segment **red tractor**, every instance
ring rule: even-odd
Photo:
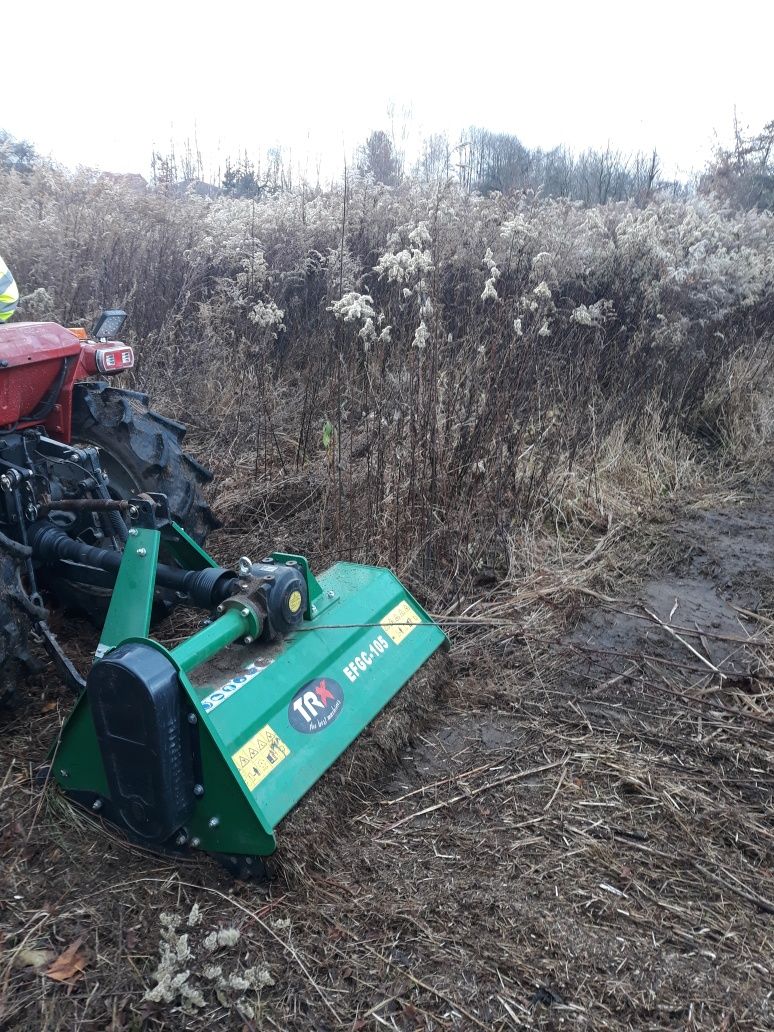
[[[84,331],[66,329],[54,323],[16,323],[0,327],[0,703],[9,696],[32,663],[27,645],[30,629],[40,637],[65,679],[80,686],[80,680],[49,630],[41,592],[44,588],[66,606],[78,608],[96,620],[104,619],[115,575],[89,564],[89,549],[114,550],[117,563],[128,534],[133,498],[162,498],[170,517],[200,543],[217,524],[199,486],[211,479],[209,472],[182,449],[185,426],[150,409],[146,394],[112,387],[106,379],[134,367],[133,349],[116,341],[126,315],[116,310],[103,313],[89,338]],[[156,592],[154,615],[164,615],[177,600],[178,592],[162,585]]]

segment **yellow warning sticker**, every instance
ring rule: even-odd
[[[252,791],[292,752],[268,724],[262,728],[238,750],[231,757],[248,788]]]
[[[402,601],[382,619],[381,625],[385,631],[395,644],[400,644],[413,630],[415,626],[422,623],[421,618],[406,601]]]
[[[303,599],[300,591],[296,590],[290,594],[288,601],[288,607],[292,614],[296,614],[301,607]]]

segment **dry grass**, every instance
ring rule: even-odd
[[[511,566],[499,582],[474,584],[439,615],[453,634],[452,657],[408,689],[281,828],[277,878],[268,888],[232,884],[210,864],[160,861],[35,788],[32,776],[68,703],[58,687],[41,679],[32,686],[30,709],[4,729],[0,809],[4,897],[0,928],[0,1003],[7,1029],[140,1029],[225,1027],[239,1029],[506,1029],[530,1027],[764,1029],[771,1025],[772,778],[774,563],[750,558],[774,523],[773,488],[742,476],[715,488],[678,446],[664,444],[660,463],[676,462],[666,479],[684,486],[654,499],[623,444],[611,442],[598,479],[597,506],[571,487],[510,545]],[[80,937],[88,950],[88,966],[70,987],[58,985],[19,961],[30,947],[58,952]],[[693,625],[685,594],[698,584],[714,597],[758,610],[736,626]],[[144,998],[162,971],[187,975],[187,993],[157,1004]],[[672,616],[652,602],[654,583],[683,601]],[[237,928],[238,943],[205,948],[213,930]],[[255,534],[221,538],[221,547],[247,549]],[[753,571],[759,574],[760,600],[751,604],[744,593]],[[202,924],[186,924],[195,904]],[[163,961],[166,947],[185,960]],[[267,507],[267,520],[289,521]],[[300,536],[308,512],[299,508]]]

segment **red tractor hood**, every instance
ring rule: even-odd
[[[82,343],[73,333],[54,323],[15,323],[0,327],[0,428],[44,424],[50,435],[69,440],[72,384],[75,379]]]

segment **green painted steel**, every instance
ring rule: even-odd
[[[160,540],[160,534],[156,530],[139,529],[131,531],[127,541],[95,658],[97,659],[129,637],[147,636],[150,624]]]
[[[333,591],[339,601],[291,637],[280,654],[264,668],[237,684],[198,686],[196,692],[202,718],[241,786],[245,786],[267,831],[273,829],[405,683],[447,639],[390,571],[340,562],[319,578],[323,591]],[[315,693],[321,679],[326,685],[321,694],[332,693],[336,699],[327,699],[319,714],[324,718],[341,698],[334,717],[322,729],[309,731],[305,714],[312,712],[296,694],[306,688]],[[409,624],[403,614],[392,615],[402,604],[408,607]]]
[[[175,558],[184,569],[191,570],[199,570],[218,565],[214,559],[178,524],[172,521],[171,526],[173,534],[165,539],[164,546]]]
[[[242,791],[218,746],[206,729],[201,728],[200,747],[205,794],[197,803],[194,813],[186,828],[191,840],[199,839],[199,848],[207,852],[261,856],[268,856],[276,850],[276,839],[272,830],[266,827],[249,796]]]
[[[178,669],[184,672],[192,670],[212,657],[237,639],[248,635],[255,636],[258,629],[255,617],[251,610],[242,610],[235,607],[227,609],[223,615],[174,649],[170,655]]]
[[[259,631],[253,612],[227,603],[226,613],[171,651],[146,636],[155,582],[146,569],[154,570],[160,534],[141,530],[126,547],[102,641],[111,648],[127,640],[141,640],[168,656],[178,670],[180,683],[197,718],[204,794],[198,797],[186,832],[204,851],[267,855],[275,849],[275,827],[409,679],[447,638],[389,570],[340,562],[315,580],[304,561],[304,571],[315,590],[313,616],[279,646],[231,644]],[[85,692],[66,724],[52,767],[53,776],[65,790],[105,796],[109,789]]]
[[[101,797],[107,797],[108,787],[91,712],[85,691],[83,692],[65,723],[59,743],[54,746],[49,757],[51,764],[51,776],[66,791],[92,792]]]

